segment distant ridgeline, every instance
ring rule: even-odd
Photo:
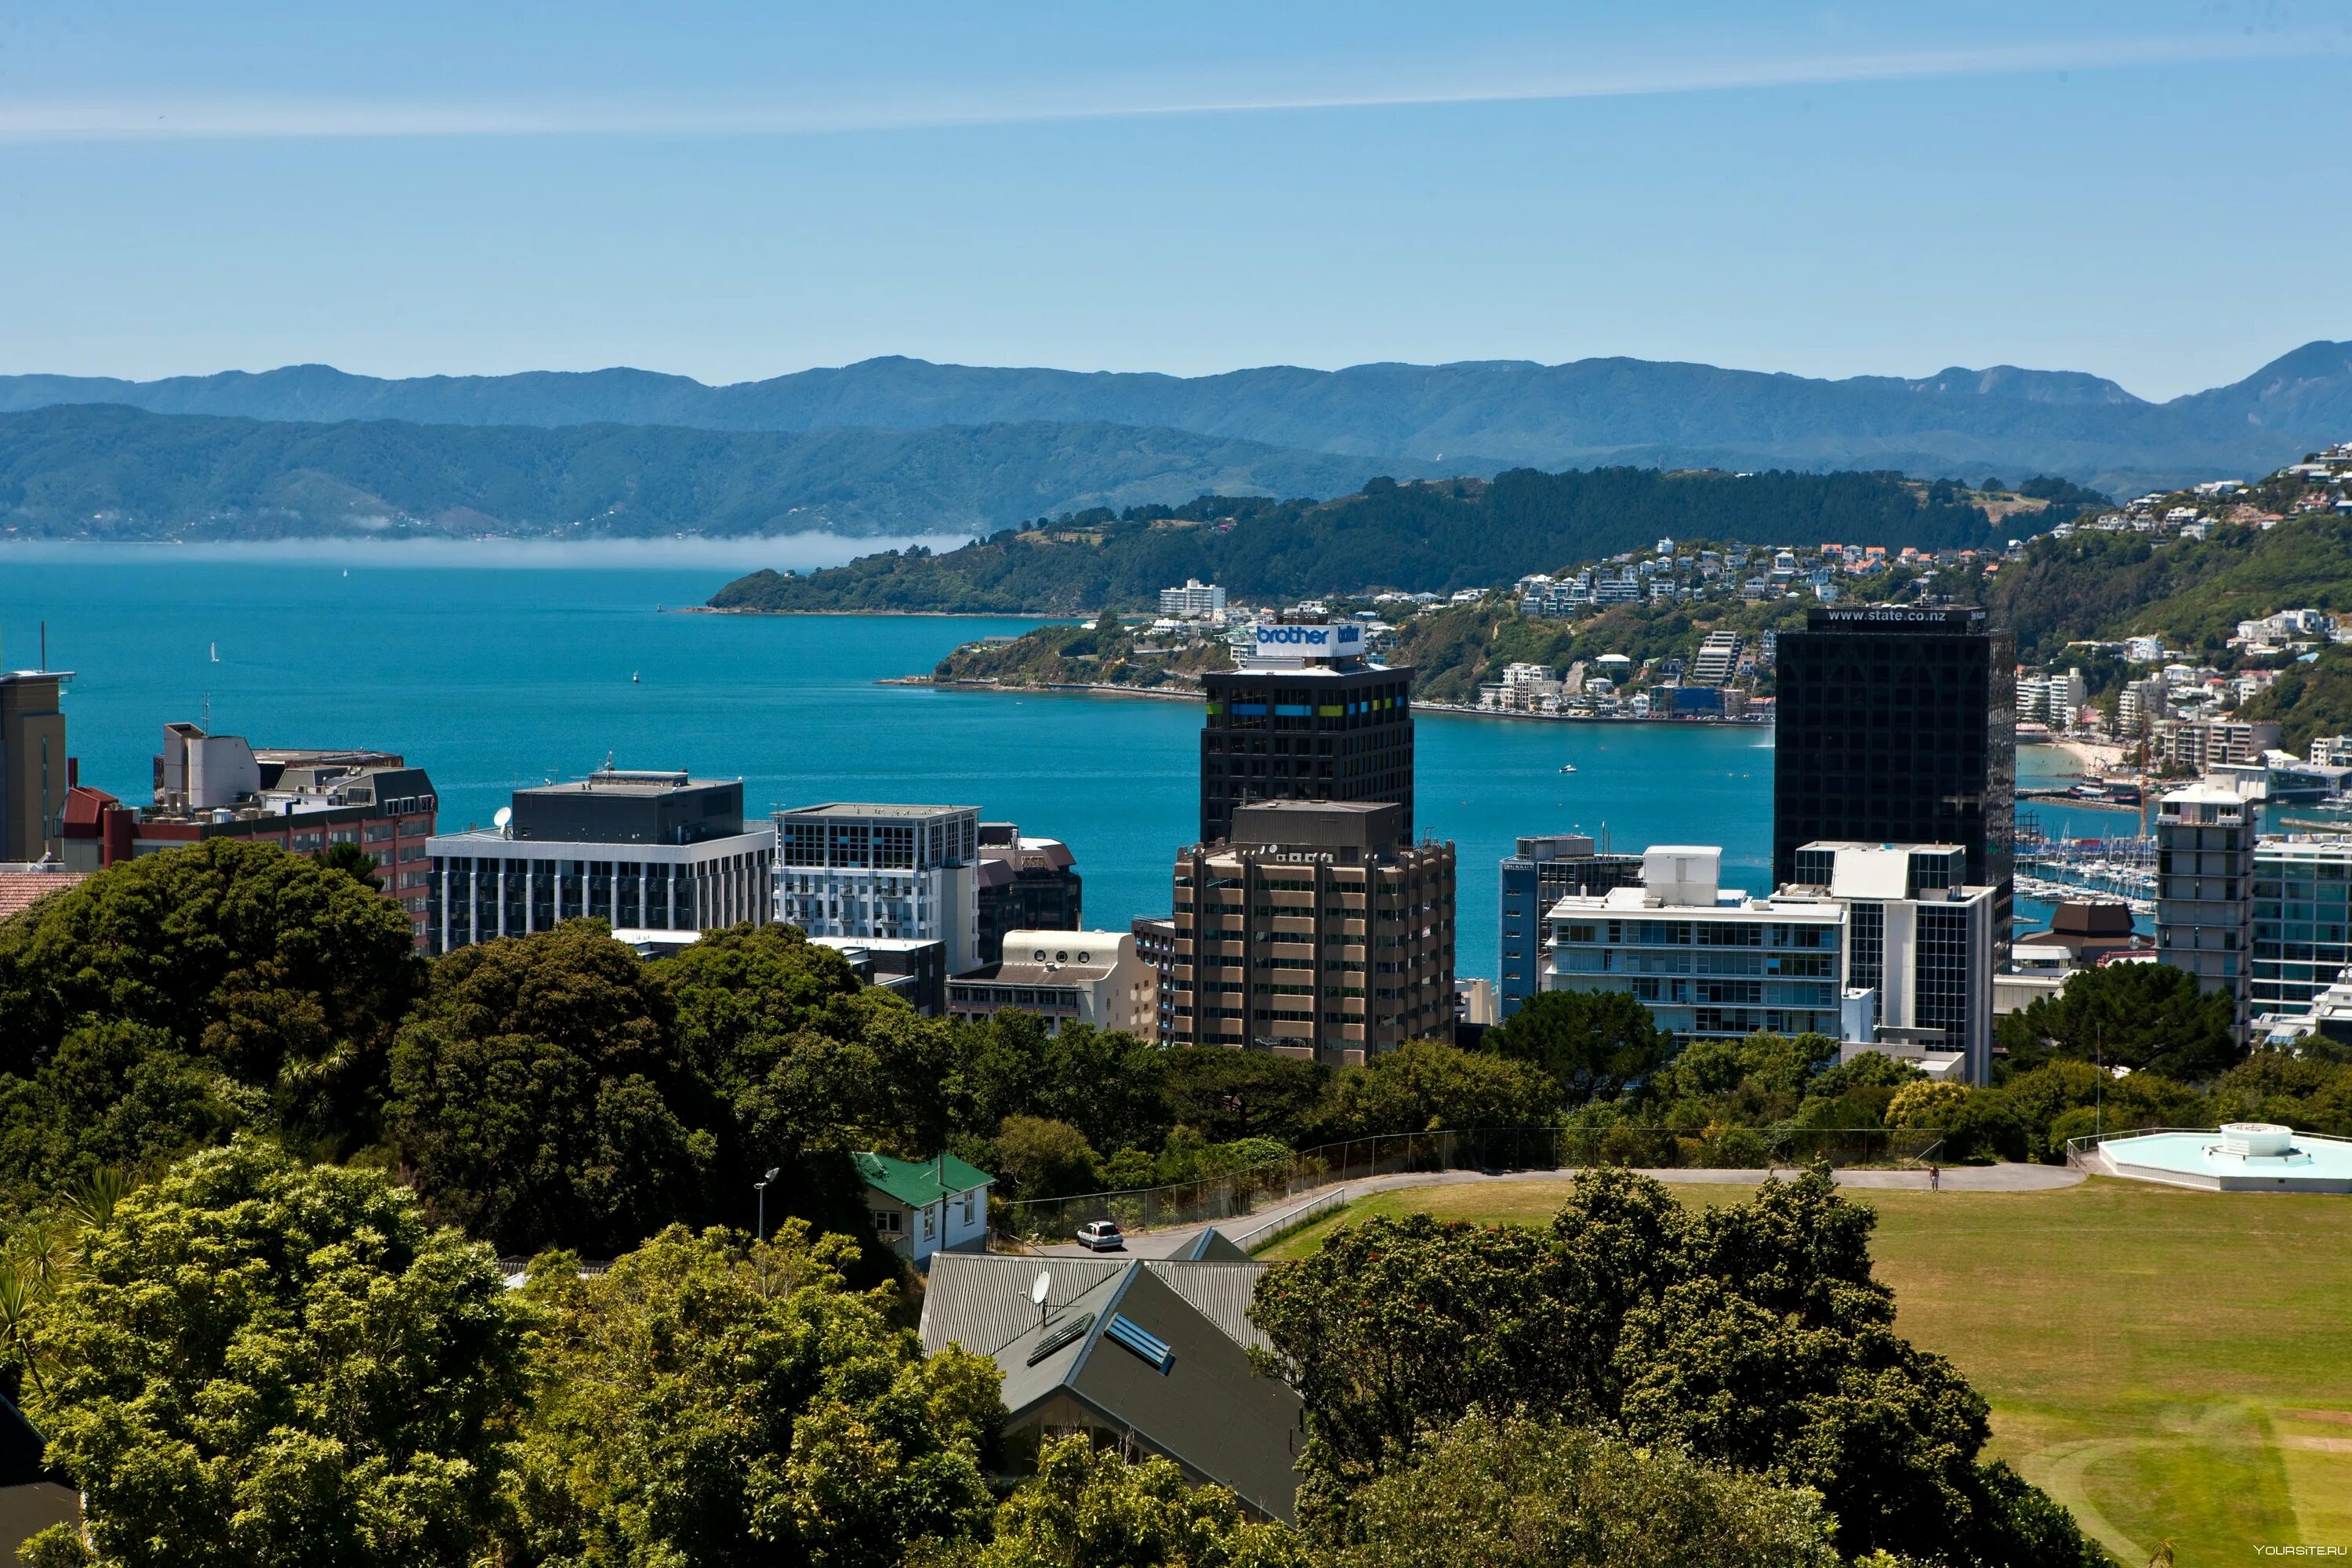
[[[1610,468],[1550,474],[1517,468],[1486,480],[1369,481],[1360,492],[1324,501],[1207,495],[1185,505],[1103,509],[1025,524],[949,552],[887,552],[804,575],[763,571],[729,584],[709,600],[713,607],[763,611],[906,611],[1060,615],[1155,607],[1160,588],[1193,578],[1218,583],[1241,601],[1284,600],[1387,588],[1439,592],[1509,583],[1522,575],[1676,538],[1981,549],[2051,526],[2107,499],[2060,480],[2034,480],[2020,489],[2025,504],[1996,521],[1980,494],[1949,481],[1921,482],[1891,473],[1718,472]]]

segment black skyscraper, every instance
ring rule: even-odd
[[[2006,887],[2011,878],[2014,826],[2014,641],[2008,632],[1989,629],[1983,610],[1881,607],[1812,609],[1805,631],[1782,633],[1778,640],[1773,878],[1776,885],[1795,881],[1798,847],[1819,840],[1957,845],[1966,848],[1969,883]]]
[[[1202,737],[1200,837],[1206,844],[1228,838],[1235,805],[1282,799],[1398,803],[1402,808],[1405,842],[1413,833],[1413,734],[1409,696],[1412,670],[1408,668],[1375,668],[1349,661],[1340,664],[1203,673],[1207,714]]]

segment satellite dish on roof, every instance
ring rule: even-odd
[[[500,806],[494,815],[494,827],[502,834],[509,828],[513,814],[510,806]]]
[[[1045,1303],[1051,1289],[1050,1271],[1041,1270],[1034,1278],[1030,1292],[1033,1303],[1043,1307]]]

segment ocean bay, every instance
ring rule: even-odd
[[[1011,693],[876,685],[883,678],[925,672],[959,641],[1022,632],[1037,622],[1007,617],[685,616],[733,573],[716,563],[488,568],[389,562],[379,552],[324,558],[112,549],[34,555],[0,549],[0,658],[14,668],[35,663],[38,623],[47,622],[49,664],[77,672],[67,700],[69,742],[87,782],[143,804],[161,724],[192,719],[264,744],[373,747],[402,752],[436,780],[445,828],[488,822],[515,786],[580,774],[605,760],[744,779],[749,810],[852,797],[962,803],[1071,844],[1085,879],[1089,923],[1114,926],[1168,907],[1170,858],[1195,834],[1198,708],[1186,702],[1066,693]],[[1727,880],[1761,890],[1769,864],[1773,750],[1769,729],[1666,723],[1557,724],[1423,713],[1417,727],[1418,827],[1460,847],[1459,971],[1491,975],[1496,969],[1496,863],[1519,834],[1585,830],[1624,848],[1662,842],[1721,843]],[[2042,807],[2045,826],[2077,833],[2129,831],[2129,816]]]

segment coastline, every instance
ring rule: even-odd
[[[1039,624],[1076,623],[1093,618],[1086,616],[1060,616],[1003,611],[938,611],[843,609],[798,609],[776,610],[702,605],[665,606],[661,613],[762,617],[805,617],[992,619],[1034,621]]]
[[[2125,765],[2125,748],[2119,745],[2054,737],[2044,743],[2062,751],[2071,757],[2086,775],[2100,776],[2117,771]]]
[[[876,685],[1006,693],[1061,693],[1194,702],[1205,700],[1200,690],[1143,688],[1110,683],[1063,683],[1015,684],[989,679],[963,679],[941,680],[929,675],[877,678]],[[1641,719],[1627,715],[1554,715],[1506,711],[1444,702],[1415,700],[1413,710],[1442,716],[1554,723],[1722,726],[1772,729],[1769,720],[1731,719],[1669,716]]]

